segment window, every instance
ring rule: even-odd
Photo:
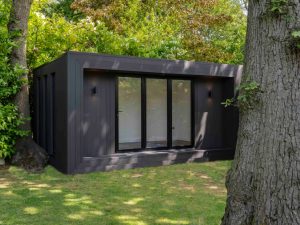
[[[167,79],[146,79],[146,91],[147,89],[146,96],[146,124],[147,129],[146,131],[147,137],[147,141],[146,148],[164,147],[168,146],[167,145]]]
[[[118,107],[118,114],[119,122],[118,120],[119,128],[119,150],[133,149],[137,149],[141,148],[141,78],[123,77],[119,77],[118,86],[119,86],[118,95],[119,102]]]

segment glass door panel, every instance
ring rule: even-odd
[[[146,140],[147,138],[146,147],[148,148],[167,147],[167,79],[146,79]]]
[[[141,78],[125,77],[119,77],[118,82],[118,117],[119,119],[118,123],[119,129],[119,150],[136,149],[141,148]]]
[[[191,80],[172,80],[172,146],[187,146],[191,145]]]

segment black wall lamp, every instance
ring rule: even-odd
[[[212,90],[209,90],[208,93],[208,97],[211,98],[212,98]]]
[[[93,87],[91,90],[92,95],[96,95],[97,91],[97,87]]]

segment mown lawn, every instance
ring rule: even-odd
[[[226,172],[230,166],[231,161],[196,163],[118,171],[108,172],[99,172],[81,175],[69,176],[60,173],[50,166],[43,174],[29,174],[12,166],[9,170],[0,170],[0,225],[7,225],[80,225],[109,225],[146,225],[159,224],[163,225],[182,224],[192,224],[215,225],[219,224],[225,207],[226,190],[224,185]]]

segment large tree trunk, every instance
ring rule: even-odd
[[[11,40],[15,42],[16,46],[12,50],[10,57],[10,62],[13,66],[16,65],[22,66],[23,68],[27,69],[26,55],[26,39],[28,27],[28,21],[31,5],[33,0],[13,0],[11,9],[10,18],[8,25],[8,29],[10,34]],[[12,159],[12,163],[18,166],[20,166],[30,171],[34,172],[43,170],[48,160],[47,152],[35,143],[30,134],[28,137],[21,139],[17,140],[16,146],[16,153]],[[29,121],[30,114],[29,93],[28,74],[24,73],[20,78],[25,82],[21,89],[15,98],[15,103],[17,106],[21,117],[26,118],[25,123],[21,125],[20,129],[31,130],[30,119]]]
[[[291,225],[300,225],[300,49],[296,48],[291,37],[291,32],[295,29],[300,30],[300,0],[288,0],[288,10],[286,15],[279,15],[271,11],[271,0],[250,0],[249,5],[246,47],[246,55],[244,73],[260,84],[263,92],[260,96],[260,103],[251,110],[241,112],[237,146],[235,158],[231,169],[228,174],[226,184],[228,191],[227,205],[222,223],[224,225],[266,225],[270,224]]]
[[[19,65],[26,69],[27,69],[26,54],[26,39],[28,27],[28,21],[31,5],[33,0],[13,0],[12,5],[8,27],[9,32],[12,40],[16,43],[16,47],[13,48],[10,57],[10,61],[12,65]],[[27,73],[23,73],[25,74],[19,79],[25,80],[25,84],[21,88],[15,99],[15,103],[18,107],[21,116],[25,118],[30,118],[29,90],[28,81],[28,77]],[[30,121],[26,120],[25,124],[22,125],[22,129],[30,130]]]

